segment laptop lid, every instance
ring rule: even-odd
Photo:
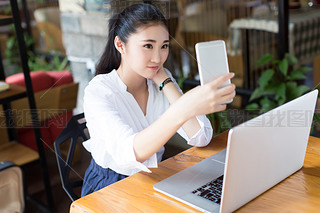
[[[191,206],[202,211],[209,212],[232,212],[264,192],[284,179],[302,167],[316,103],[318,91],[316,90],[309,93],[257,117],[231,129],[229,132],[227,149],[215,154],[204,160],[161,181],[154,185],[154,189]],[[202,197],[193,194],[192,191],[218,177],[224,173],[222,197],[220,205],[214,203]]]
[[[314,90],[302,96],[268,112],[231,129],[229,132],[227,149],[226,164],[224,178],[224,188],[222,194],[220,212],[232,212],[286,178],[301,168],[303,164],[312,122],[317,98],[318,96],[318,90]]]

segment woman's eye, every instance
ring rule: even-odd
[[[147,48],[149,49],[152,49],[152,45],[151,44],[147,44],[143,46]]]
[[[164,44],[162,47],[164,49],[166,49],[170,46],[168,44]]]

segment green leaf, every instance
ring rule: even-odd
[[[6,45],[7,47],[7,48],[11,49],[14,45],[16,43],[16,39],[14,37],[10,37],[7,41]]]
[[[268,111],[278,106],[276,104],[273,100],[271,100],[266,97],[264,97],[260,102],[261,108],[260,113],[263,113]]]
[[[304,85],[301,85],[297,87],[297,95],[298,97],[302,95],[311,90],[312,89],[308,86]]]
[[[273,59],[273,56],[269,53],[266,54],[259,59],[258,62],[258,66],[261,66],[267,63]]]
[[[297,69],[292,72],[298,72],[304,74],[305,74],[313,69],[309,67],[301,67]]]
[[[302,80],[306,79],[306,77],[303,73],[302,74],[300,70],[295,70],[291,72],[287,79],[290,80]]]
[[[286,96],[286,87],[285,83],[282,83],[277,87],[276,92],[275,98],[277,101],[281,101],[282,103],[283,99],[285,102]]]
[[[283,59],[279,64],[279,68],[280,70],[283,74],[285,77],[287,75],[288,67],[288,60],[287,59]]]
[[[27,48],[33,46],[31,45],[35,44],[35,40],[31,37],[29,35],[25,34],[24,37],[25,44]]]
[[[272,82],[271,82],[263,89],[262,94],[263,95],[272,95],[276,94],[277,86],[278,85],[276,85]]]
[[[275,71],[271,69],[267,69],[269,70],[264,71],[258,80],[258,83],[262,89],[265,87],[273,76]]]
[[[261,97],[262,93],[261,89],[260,88],[256,88],[258,89],[255,89],[253,93],[252,93],[250,97],[249,102],[251,102],[251,101]]]
[[[228,118],[228,115],[227,111],[223,111],[219,112],[213,113],[206,115],[209,120],[210,121],[213,128],[214,134],[215,135],[220,133],[226,130],[231,128],[231,124]]]
[[[262,107],[266,107],[266,106],[270,105],[270,99],[268,97],[264,97],[264,98],[260,100],[260,103]]]
[[[278,101],[278,106],[279,106],[285,103],[286,101],[286,99],[281,99],[279,100]]]
[[[292,65],[296,65],[298,60],[297,59],[295,56],[287,53],[285,56],[285,57],[288,61],[289,65],[294,66]]]
[[[260,106],[256,103],[252,103],[246,106],[246,110],[257,110],[259,107]]]
[[[68,61],[68,59],[66,56],[62,61],[60,65],[59,67],[58,65],[58,71],[61,71],[65,69],[67,65]]]
[[[60,60],[57,54],[54,54],[53,60],[54,66],[55,64],[56,70],[58,68],[60,64]]]
[[[278,60],[274,60],[272,63],[272,65],[276,65],[280,63],[282,61]]]
[[[219,132],[220,134],[223,130],[224,131],[231,128],[231,123],[228,118],[228,114],[227,111],[220,111],[222,112],[217,112],[217,116],[219,119],[219,125],[221,128],[221,132]]]
[[[315,113],[314,115],[314,119],[313,119],[316,123],[320,122],[320,114],[319,113]]]
[[[286,93],[287,101],[290,101],[298,97],[299,97],[297,91],[297,82],[291,81],[290,81],[286,83]]]
[[[297,85],[297,82],[293,81],[290,81],[286,83],[287,89],[289,88],[296,89]]]

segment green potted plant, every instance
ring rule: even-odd
[[[303,80],[306,79],[306,73],[312,69],[304,66],[296,68],[297,62],[298,62],[296,57],[290,54],[286,54],[282,60],[273,59],[275,58],[270,54],[266,54],[261,58],[259,59],[258,64],[260,66],[264,65],[268,65],[269,68],[264,71],[261,75],[258,80],[258,87],[255,89],[250,97],[249,102],[250,104],[246,106],[246,109],[251,111],[258,110],[258,114],[261,114],[285,103],[298,97],[311,90],[310,86],[303,85]]]
[[[253,92],[249,99],[249,103],[246,107],[246,111],[247,110],[255,115],[264,113],[268,111],[294,99],[313,89],[308,86],[303,84],[303,82],[306,78],[306,73],[312,70],[310,67],[303,66],[299,67],[296,66],[298,61],[296,57],[290,54],[286,54],[282,60],[273,59],[275,58],[270,54],[266,54],[258,60],[258,66],[268,65],[269,68],[264,71],[261,75],[258,80],[258,86]],[[312,132],[314,127],[320,120],[320,115],[317,113],[315,113],[314,118],[314,123],[311,132]],[[318,91],[320,87],[317,87]]]
[[[27,34],[24,34],[24,38],[27,51],[28,59],[28,64],[30,71],[39,71],[37,70],[49,71],[53,70],[55,71],[70,70],[68,63],[68,58],[60,55],[59,52],[53,50],[44,54],[38,54],[34,51],[31,50],[31,47],[35,45],[35,40]],[[11,74],[21,72],[22,69],[19,57],[18,45],[16,36],[12,36],[8,38],[6,44],[5,57],[6,61],[5,64],[6,70],[9,70]]]

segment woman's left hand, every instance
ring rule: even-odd
[[[163,66],[162,65],[159,69],[159,70],[153,78],[150,79],[155,83],[156,83],[156,85],[160,86],[160,85],[165,79],[169,77],[167,73],[164,70]]]

